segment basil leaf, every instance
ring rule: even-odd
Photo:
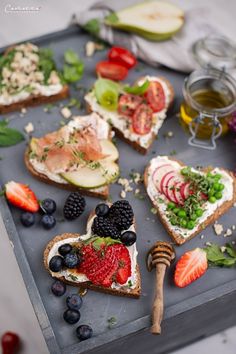
[[[100,105],[108,110],[113,111],[117,109],[118,101],[119,90],[120,86],[115,82],[111,80],[107,79],[99,78],[95,83],[94,87],[95,95],[97,100]]]
[[[125,92],[136,95],[143,95],[147,90],[150,84],[150,81],[146,80],[143,84],[139,86],[139,85],[132,86],[126,85],[125,85],[123,89],[124,89]]]
[[[84,69],[84,65],[82,61],[80,59],[77,53],[72,50],[67,50],[64,54],[64,59],[66,64],[64,66],[62,74],[64,81],[68,83],[73,83],[81,79]]]
[[[80,61],[78,56],[79,55],[72,50],[71,49],[67,50],[64,54],[64,58],[66,63],[69,64],[77,64],[79,61],[80,63]]]
[[[88,32],[92,35],[96,37],[97,37],[100,31],[100,23],[98,19],[93,19],[89,20],[83,27],[85,31],[86,30]]]
[[[15,129],[9,128],[5,126],[1,125],[0,128],[0,147],[6,147],[18,144],[19,143],[24,140],[24,137],[22,133]]]
[[[108,23],[114,24],[120,21],[119,20],[119,19],[116,13],[114,12],[111,13],[111,14],[105,17],[105,23],[106,23],[110,24]]]

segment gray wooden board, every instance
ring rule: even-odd
[[[0,199],[0,209],[8,234],[14,245],[14,250],[29,294],[48,346],[51,353],[82,353],[122,337],[130,335],[149,326],[153,295],[154,281],[154,273],[147,273],[144,260],[147,251],[156,240],[169,240],[169,237],[155,215],[150,212],[151,205],[147,197],[143,200],[135,199],[132,193],[127,194],[127,199],[132,203],[136,217],[138,238],[137,244],[139,252],[138,260],[141,267],[142,283],[142,294],[139,300],[106,295],[89,291],[85,298],[81,313],[80,324],[86,323],[93,327],[94,335],[92,339],[79,343],[75,335],[76,326],[71,326],[65,323],[62,317],[65,307],[65,297],[57,298],[51,294],[50,289],[52,279],[44,269],[42,262],[42,256],[44,248],[48,241],[56,235],[65,232],[84,232],[89,213],[100,200],[86,197],[87,207],[85,213],[77,220],[73,222],[62,222],[62,208],[68,192],[56,188],[42,183],[34,179],[27,171],[23,162],[23,156],[27,141],[16,146],[0,150],[0,179],[1,185],[10,180],[20,181],[30,185],[40,199],[51,197],[56,200],[58,207],[56,215],[58,220],[56,227],[52,230],[46,232],[40,225],[40,219],[38,215],[36,225],[28,229],[24,228],[19,221],[20,211],[14,208],[8,207],[4,199]],[[231,134],[219,140],[217,150],[211,151],[190,147],[187,142],[188,137],[179,125],[177,115],[182,96],[183,75],[164,68],[154,69],[140,62],[137,68],[131,71],[127,80],[131,83],[140,76],[147,74],[165,76],[170,80],[174,87],[176,95],[175,103],[171,109],[157,139],[154,143],[148,155],[142,156],[126,144],[117,139],[120,156],[121,175],[128,178],[131,168],[142,173],[149,160],[156,154],[169,154],[176,149],[176,157],[190,165],[217,165],[231,169],[235,168],[235,146]],[[212,299],[231,293],[236,289],[235,278],[235,269],[211,269],[200,279],[190,286],[183,289],[176,288],[173,283],[173,266],[168,272],[165,282],[165,295],[166,317],[170,318],[201,305]],[[97,52],[93,58],[85,58],[84,51],[84,45],[90,38],[75,27],[55,34],[42,37],[34,41],[44,47],[49,47],[53,49],[58,65],[61,66],[64,51],[70,48],[78,52],[85,63],[85,75],[79,84],[89,89],[95,80],[94,69],[95,63],[106,58],[106,51]],[[36,137],[59,128],[61,119],[59,103],[50,114],[43,111],[43,106],[28,109],[27,114],[23,118],[17,113],[13,113],[0,118],[10,118],[10,126],[23,130],[24,126],[29,122],[34,123]],[[202,247],[206,241],[220,243],[235,240],[235,235],[228,239],[215,236],[211,226],[203,231],[204,239],[200,239],[200,235],[177,249],[177,257],[188,250],[197,247]],[[235,221],[235,209],[233,208],[219,221],[226,226],[231,226]],[[111,194],[113,201],[119,199],[120,186],[114,184],[111,188]],[[117,323],[112,330],[108,328],[108,319],[112,317],[116,317]],[[169,140],[162,135],[169,131],[174,131],[174,137]],[[77,97],[82,94],[72,87],[71,92],[71,97]],[[73,287],[68,287],[67,294],[74,292]],[[73,108],[73,113],[85,113],[84,108],[79,112]],[[157,345],[160,340],[156,338]]]

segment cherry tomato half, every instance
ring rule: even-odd
[[[153,113],[152,109],[147,105],[148,104],[142,103],[136,109],[132,118],[132,125],[134,132],[140,135],[144,135],[150,132],[152,125],[152,117]]]
[[[164,91],[161,84],[157,81],[151,81],[147,90],[144,95],[146,97],[147,101],[154,112],[158,112],[165,108],[165,96]]]
[[[111,48],[108,53],[108,57],[110,61],[118,63],[124,66],[128,69],[132,68],[136,65],[137,61],[133,54],[128,50],[122,47],[117,47],[115,46]]]
[[[18,349],[19,349],[20,341],[19,336],[16,334],[12,332],[6,332],[2,337],[1,339],[2,351],[3,354],[15,354]]]
[[[131,117],[138,106],[143,100],[140,96],[129,94],[124,94],[120,96],[118,104],[118,113],[124,116]]]
[[[96,69],[97,74],[104,78],[107,78],[112,80],[119,81],[125,79],[128,73],[128,72],[127,68],[119,64],[111,62],[106,61],[102,61],[98,63],[97,62]]]

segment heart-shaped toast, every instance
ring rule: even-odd
[[[151,160],[145,171],[144,177],[144,181],[147,193],[153,205],[157,210],[160,219],[166,229],[170,235],[177,244],[182,244],[196,235],[216,220],[230,208],[234,203],[236,199],[236,180],[234,174],[226,169],[209,167],[202,169],[196,169],[185,165],[180,161],[175,160],[167,156],[157,156]]]
[[[115,295],[137,298],[140,296],[141,288],[141,282],[139,268],[137,261],[136,234],[134,216],[126,229],[120,230],[119,238],[115,233],[115,227],[108,218],[98,216],[92,211],[88,220],[86,234],[82,235],[77,234],[67,233],[57,236],[48,243],[44,252],[44,263],[45,267],[53,277],[58,279],[71,285],[77,286]],[[99,233],[106,233],[103,237],[94,233]],[[135,235],[135,241],[129,238]],[[115,220],[113,214],[113,221]]]

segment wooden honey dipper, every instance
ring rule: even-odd
[[[173,247],[170,243],[162,241],[157,241],[149,251],[146,258],[146,263],[148,271],[151,271],[155,266],[156,270],[155,297],[153,305],[152,314],[152,321],[151,334],[161,334],[161,324],[163,317],[164,302],[163,297],[163,285],[166,268],[170,266],[171,261],[175,260],[175,251]]]

